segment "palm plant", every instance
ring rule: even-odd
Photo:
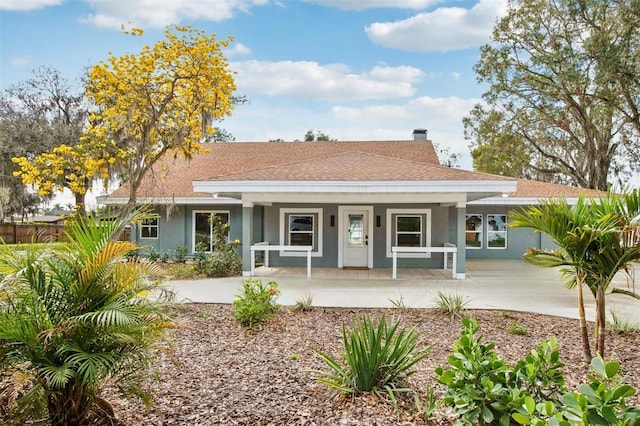
[[[134,212],[112,221],[97,221],[92,218],[78,217],[67,229],[68,243],[54,247],[33,245],[21,251],[3,250],[0,255],[0,350],[0,385],[6,393],[15,396],[7,408],[6,421],[18,424],[29,422],[68,425],[86,424],[91,415],[114,415],[110,404],[100,396],[106,384],[114,384],[122,391],[144,397],[140,384],[150,363],[153,348],[164,330],[171,324],[160,303],[144,296],[158,285],[146,280],[156,266],[124,261],[126,254],[139,247],[130,242],[115,240],[125,225],[141,218],[140,212]]]
[[[589,363],[592,359],[586,322],[583,295],[583,288],[585,284],[596,300],[596,351],[604,357],[605,341],[605,294],[616,274],[622,270],[627,270],[632,263],[640,260],[640,229],[637,220],[640,213],[640,204],[637,190],[621,195],[609,193],[598,200],[591,200],[581,195],[575,205],[571,206],[565,199],[550,199],[523,211],[511,213],[511,227],[531,227],[534,231],[546,233],[559,248],[554,251],[532,248],[524,255],[525,260],[535,265],[547,267],[561,267],[564,274],[568,279],[566,284],[568,288],[578,288],[578,305],[584,360]],[[639,296],[627,290],[614,288],[610,292],[623,293],[638,298]]]

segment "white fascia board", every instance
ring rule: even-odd
[[[491,193],[506,193],[516,191],[517,181],[448,180],[439,181],[193,181],[193,192],[202,192],[217,193],[221,192],[248,193],[259,193],[263,192],[276,193],[452,193],[486,192]]]
[[[205,197],[145,197],[137,199],[137,204],[142,204],[151,205],[156,204],[163,205],[168,204],[191,205],[199,205],[203,204],[210,205],[220,204],[218,205],[241,204],[241,200],[233,198],[221,197],[216,198],[212,196]],[[128,203],[128,197],[116,197],[100,196],[95,198],[98,204],[113,205],[124,205]]]

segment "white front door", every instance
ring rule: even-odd
[[[349,208],[343,210],[340,224],[342,233],[342,254],[343,258],[342,267],[369,267],[369,246],[370,242],[369,213],[369,209],[353,209]]]

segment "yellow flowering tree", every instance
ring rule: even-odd
[[[109,167],[115,163],[116,159],[107,151],[102,152],[96,151],[94,146],[81,143],[74,146],[63,144],[32,158],[22,157],[15,157],[11,159],[20,168],[13,174],[21,178],[23,183],[34,187],[39,195],[43,197],[48,197],[56,190],[61,191],[65,188],[69,188],[75,197],[76,212],[83,214],[84,210],[85,197],[87,190],[91,189],[93,182],[100,177],[105,183],[109,182]]]
[[[231,39],[217,40],[214,34],[208,35],[189,26],[171,26],[164,31],[165,39],[152,46],[144,46],[139,53],[120,56],[111,56],[108,61],[99,63],[90,70],[87,86],[87,98],[97,108],[89,117],[89,125],[82,141],[97,148],[98,152],[111,154],[106,162],[96,165],[98,169],[104,166],[129,183],[129,204],[136,203],[136,193],[145,175],[160,157],[166,154],[189,157],[204,150],[203,143],[209,140],[215,133],[212,123],[230,114],[233,108],[234,79],[222,50],[227,47]],[[125,32],[137,38],[144,33],[139,28]]]

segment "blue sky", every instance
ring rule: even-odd
[[[237,108],[221,125],[241,141],[263,141],[280,138],[286,140],[302,139],[307,130],[319,130],[339,140],[375,140],[410,139],[413,128],[426,128],[430,139],[463,155],[461,167],[471,169],[468,143],[464,140],[461,120],[480,99],[484,87],[477,85],[473,67],[479,56],[479,47],[489,41],[493,25],[506,10],[506,0],[450,1],[428,0],[0,0],[0,85],[2,89],[29,77],[31,70],[40,66],[53,66],[69,80],[78,79],[84,68],[107,58],[110,52],[117,54],[138,52],[144,44],[152,44],[162,38],[162,31],[168,24],[189,24],[223,38],[232,35],[235,40],[225,52],[232,69],[236,71],[237,94],[246,95],[252,103]],[[129,23],[146,30],[142,39],[124,36],[119,25]]]

